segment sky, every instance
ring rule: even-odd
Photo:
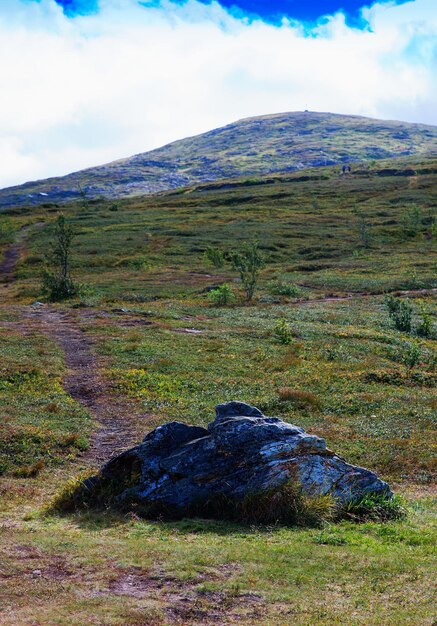
[[[363,0],[221,0],[0,0],[0,187],[66,173],[138,153],[251,116],[304,109],[437,124],[437,0],[380,1],[363,4]]]

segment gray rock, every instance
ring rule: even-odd
[[[289,481],[296,481],[304,493],[318,495],[331,494],[339,506],[359,500],[367,494],[377,494],[392,497],[389,486],[369,470],[351,465],[328,449],[324,440],[278,418],[264,416],[259,409],[241,402],[229,402],[216,406],[216,418],[206,429],[177,422],[171,422],[159,427],[145,437],[142,443],[109,461],[95,478],[88,481],[86,487],[92,492],[106,491],[110,482],[114,502],[125,507],[133,506],[154,507],[175,516],[183,515],[198,503],[210,501],[218,497],[225,497],[235,501],[243,500],[245,496],[278,487]]]

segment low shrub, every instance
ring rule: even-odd
[[[205,252],[205,257],[215,268],[219,269],[224,267],[226,259],[224,251],[217,247],[208,246]]]
[[[398,370],[378,370],[374,371],[370,371],[363,374],[362,379],[364,382],[371,383],[379,383],[400,386],[410,386],[435,387],[437,384],[437,376],[432,373],[418,371],[405,374]]]
[[[273,333],[276,339],[281,343],[287,345],[291,343],[293,339],[293,334],[286,320],[284,318],[277,322],[277,323],[273,329]]]
[[[77,287],[69,276],[65,277],[49,270],[44,270],[42,278],[42,291],[43,295],[47,296],[50,302],[59,302],[74,297],[78,292]]]
[[[296,285],[291,283],[287,283],[280,281],[275,282],[269,285],[269,291],[274,295],[279,295],[293,297],[299,297],[302,293],[302,289]]]
[[[421,358],[421,351],[420,347],[417,343],[413,342],[405,342],[402,347],[400,354],[400,358],[402,363],[410,369],[416,366],[419,362]]]
[[[426,338],[431,338],[433,334],[433,323],[431,313],[429,308],[422,302],[420,308],[420,321],[416,328],[416,334],[421,337]]]
[[[209,292],[208,297],[211,303],[216,306],[225,306],[229,304],[235,300],[235,296],[233,292],[228,284],[223,284]]]
[[[41,460],[29,465],[24,465],[17,468],[14,472],[14,476],[22,478],[31,478],[36,477],[45,466],[45,462],[42,460]]]
[[[390,294],[385,301],[390,319],[397,330],[405,332],[411,332],[412,323],[413,307],[411,303],[407,300],[404,301],[396,298]]]

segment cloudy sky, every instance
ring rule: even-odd
[[[437,0],[382,1],[365,5],[359,0],[224,0],[220,2],[205,0],[0,0],[0,187],[69,172],[147,150],[248,116],[307,109],[437,124]]]

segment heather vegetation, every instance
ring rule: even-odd
[[[415,156],[419,158],[435,151],[437,136],[436,127],[396,121],[379,120],[364,117],[305,111],[262,116],[240,120],[222,128],[174,142],[152,151],[61,177],[32,182],[0,191],[0,207],[4,208],[27,202],[32,205],[40,205],[49,202],[67,202],[75,199],[86,209],[90,201],[105,197],[112,200],[108,206],[109,210],[117,211],[117,198],[165,191],[211,181],[220,181],[241,176],[250,177],[255,183],[260,176],[297,171],[312,167],[321,167],[336,164],[339,170],[346,175],[354,171],[359,163],[364,163],[371,169],[378,169],[378,160],[404,156],[408,168]],[[405,219],[406,233],[414,231],[415,217],[412,207]],[[384,175],[390,175],[390,163]]]
[[[80,292],[56,305],[34,305],[35,301],[50,299],[40,289],[46,254],[55,240],[60,208],[54,205],[9,208],[3,219],[9,233],[23,233],[14,282],[1,286],[0,399],[1,525],[9,531],[0,535],[2,595],[6,598],[0,617],[2,623],[200,624],[213,617],[220,624],[432,624],[435,529],[432,486],[435,474],[436,365],[436,158],[410,158],[357,167],[347,176],[337,167],[203,185],[160,195],[118,201],[88,200],[63,206],[64,225],[76,232],[69,248],[70,273],[83,285]],[[75,491],[79,478],[90,474],[103,457],[95,455],[93,385],[81,391],[78,379],[66,386],[65,381],[87,356],[70,354],[66,364],[66,330],[75,346],[85,343],[101,378],[93,380],[102,398],[117,411],[124,401],[123,423],[107,450],[114,451],[123,426],[129,430],[132,446],[157,425],[173,419],[205,426],[216,403],[240,398],[326,439],[329,446],[349,461],[377,471],[399,494],[391,512],[371,498],[349,509],[340,523],[329,517],[330,501],[319,502],[325,521],[317,528],[278,524],[276,518],[293,522],[297,507],[309,517],[316,513],[293,492],[291,499],[270,499],[245,503],[243,521],[212,521],[204,517],[172,522],[152,521],[94,509],[54,513],[52,503]],[[5,261],[15,236],[0,239]],[[54,320],[64,326],[52,333]]]

